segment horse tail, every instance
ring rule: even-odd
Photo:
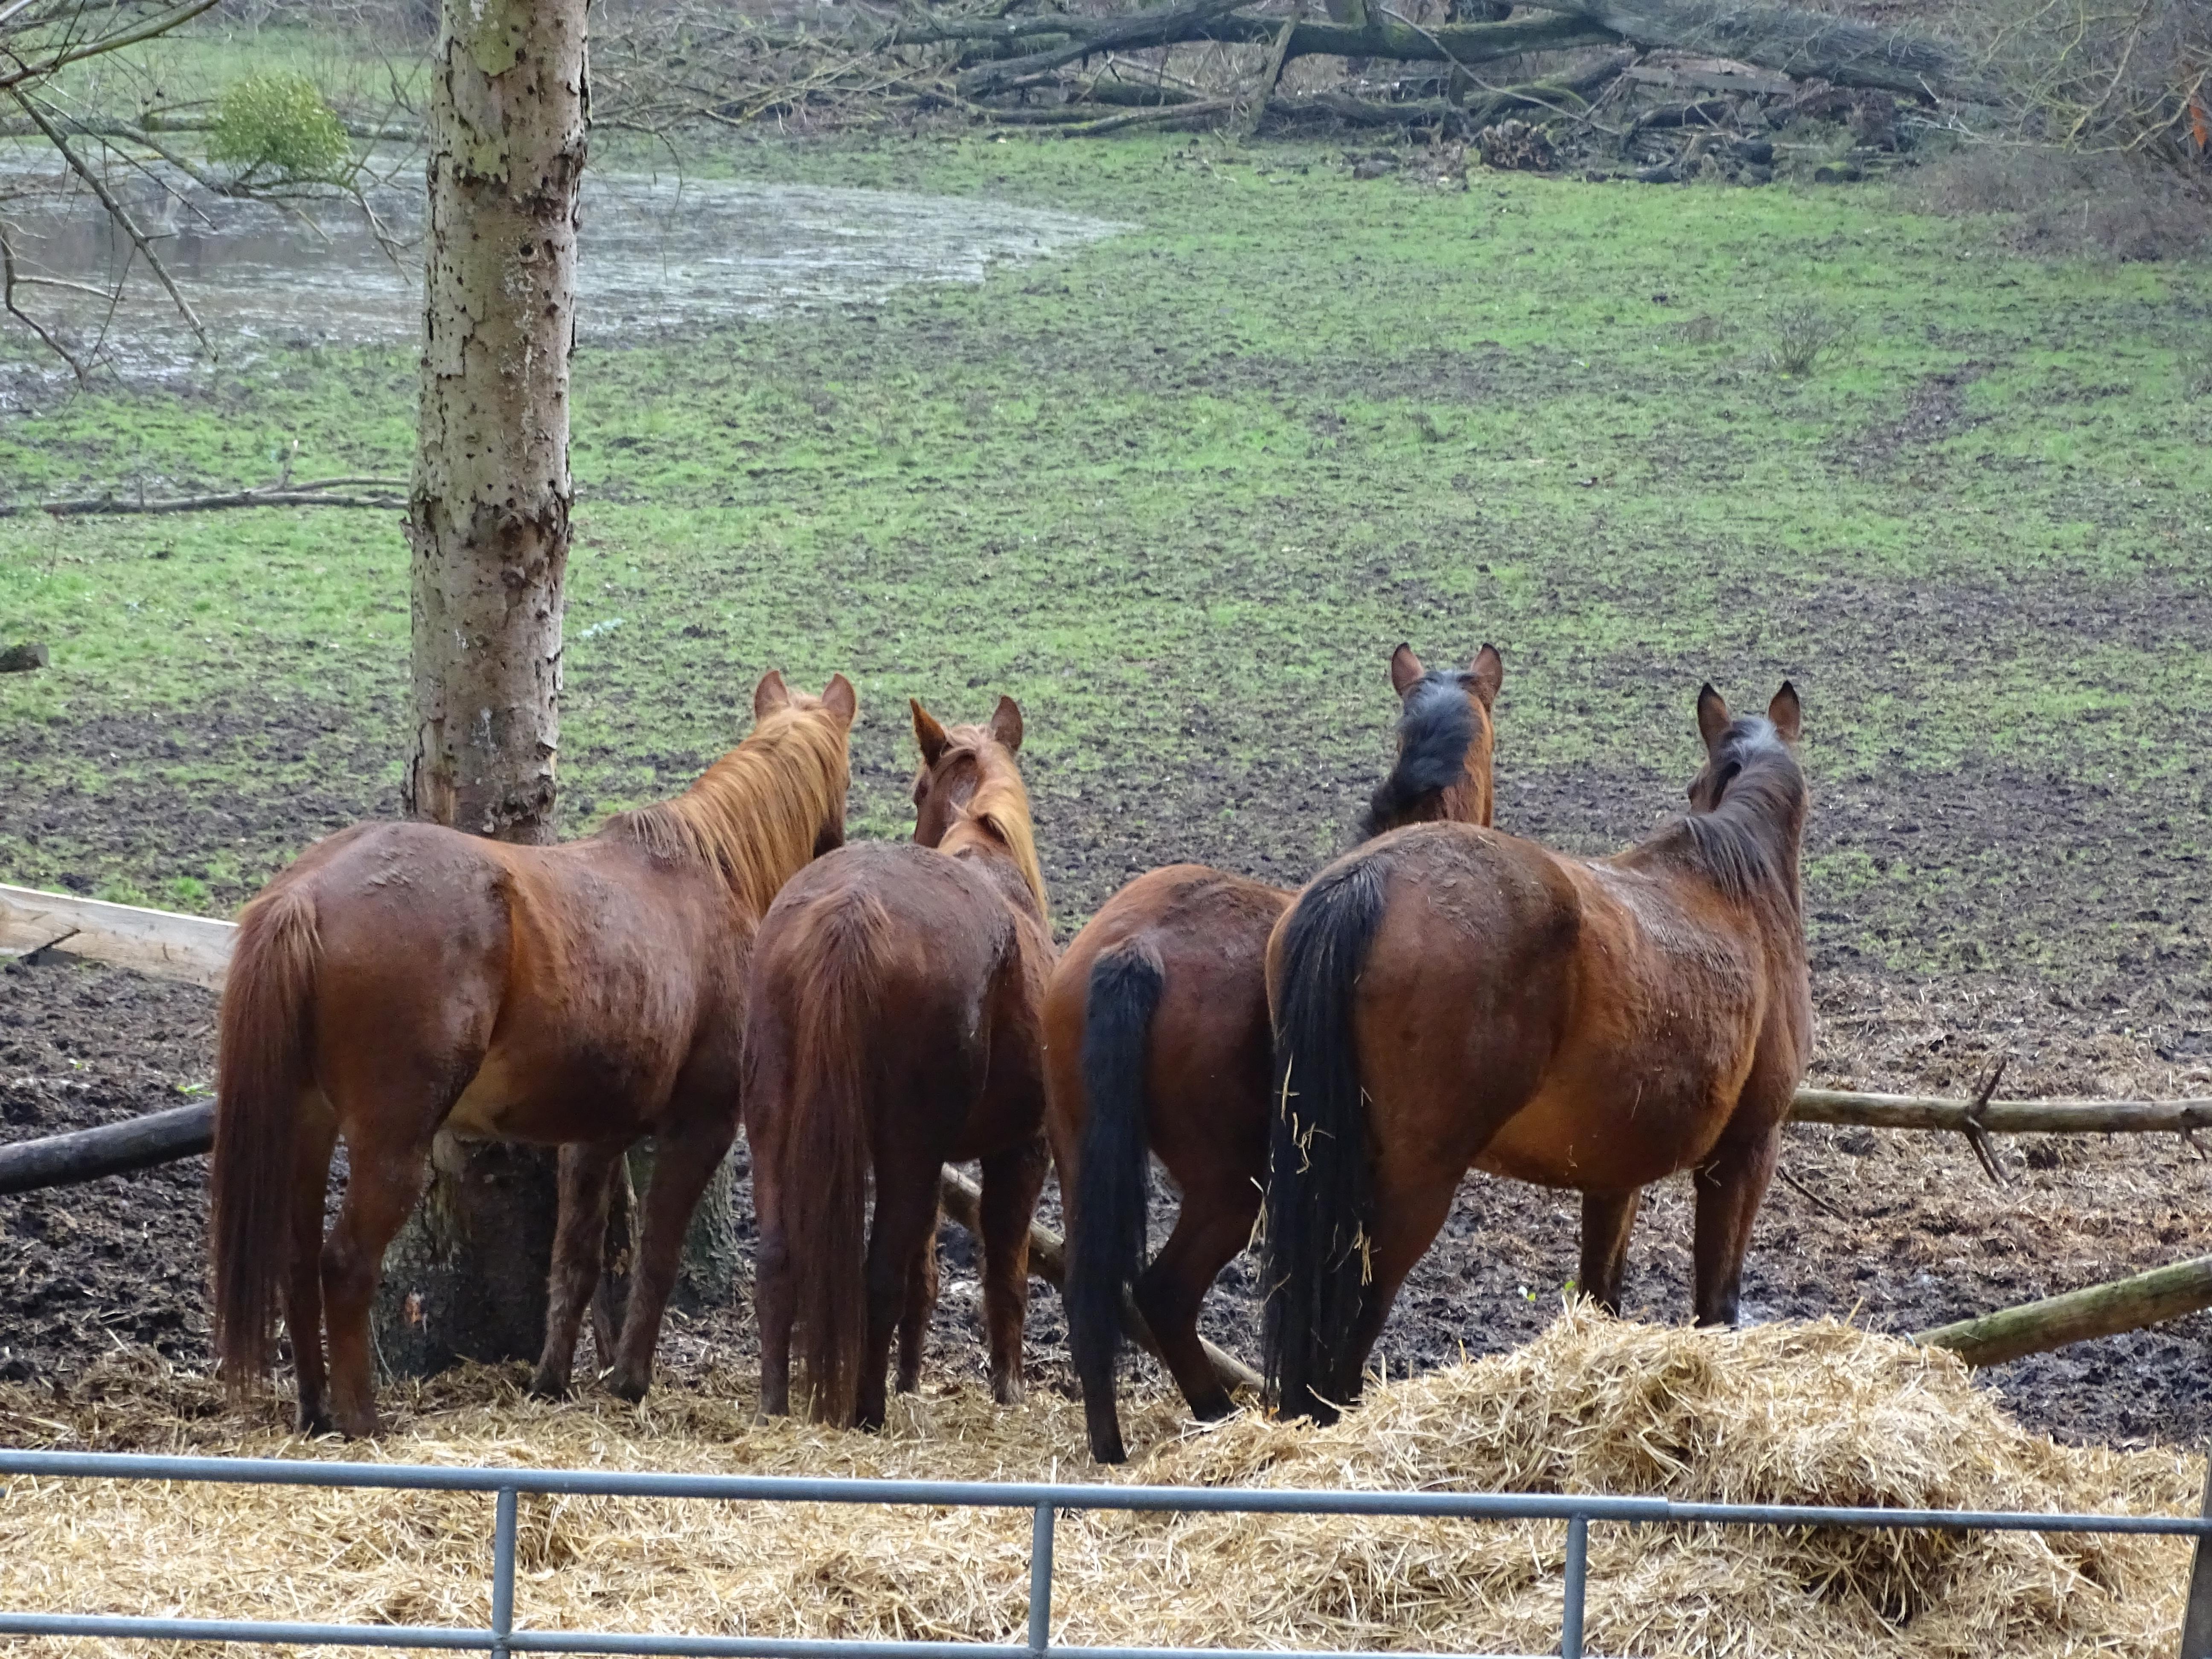
[[[215,1350],[234,1396],[270,1370],[273,1327],[289,1263],[295,1195],[295,1147],[301,1096],[312,1080],[310,1053],[315,981],[320,951],[314,901],[295,885],[258,897],[241,916],[220,1008],[210,1225]],[[320,1341],[320,1332],[295,1332],[295,1345]]]
[[[1101,954],[1091,969],[1081,1062],[1083,1085],[1088,1109],[1070,1227],[1066,1300],[1071,1353],[1087,1397],[1096,1389],[1110,1393],[1121,1346],[1122,1289],[1141,1268],[1147,1233],[1149,1188],[1146,1077],[1150,1029],[1164,988],[1163,964],[1152,947],[1133,939]]]
[[[815,1419],[840,1425],[851,1423],[855,1407],[866,1337],[866,1190],[871,1161],[869,1111],[873,1018],[888,915],[872,895],[843,895],[817,911],[810,957],[795,988],[789,1057],[790,1095],[782,1159],[787,1193],[785,1212],[802,1385]]]
[[[1268,1393],[1281,1413],[1332,1422],[1357,1389],[1355,1335],[1370,1293],[1369,1250],[1374,1219],[1365,1102],[1352,1024],[1354,992],[1384,908],[1385,865],[1376,858],[1358,858],[1324,874],[1305,889],[1284,921],[1274,1006],[1275,1069],[1264,1230],[1265,1310],[1264,1346]]]

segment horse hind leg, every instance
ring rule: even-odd
[[[1621,1307],[1628,1244],[1642,1193],[1639,1188],[1623,1193],[1583,1193],[1578,1291],[1607,1315],[1618,1316]]]
[[[928,1329],[939,1294],[939,1268],[937,1248],[938,1222],[933,1220],[928,1239],[913,1261],[898,1328],[896,1391],[902,1394],[918,1390]]]
[[[1459,1175],[1455,1171],[1448,1177],[1433,1177],[1417,1185],[1377,1184],[1375,1231],[1368,1244],[1370,1277],[1364,1304],[1345,1352],[1332,1358],[1333,1403],[1348,1407],[1361,1394],[1366,1364],[1405,1279],[1425,1254],[1448,1217],[1457,1190]]]
[[[1235,1403],[1204,1351],[1196,1326],[1205,1296],[1223,1268],[1249,1242],[1261,1196],[1252,1181],[1231,1175],[1229,1178],[1186,1188],[1171,1236],[1134,1285],[1133,1298],[1158,1345],[1161,1354],[1196,1419],[1209,1422],[1231,1414]]]
[[[907,1304],[908,1286],[918,1270],[916,1256],[933,1248],[939,1206],[939,1164],[933,1159],[907,1158],[878,1162],[875,1208],[865,1269],[866,1333],[852,1425],[866,1430],[881,1429],[887,1415],[887,1380],[893,1340]]]
[[[289,1255],[284,1288],[284,1319],[295,1363],[299,1428],[303,1434],[318,1435],[330,1431],[324,1341],[321,1267],[327,1183],[337,1127],[336,1115],[326,1098],[315,1090],[301,1098],[293,1176]]]
[[[532,1394],[544,1399],[561,1399],[569,1393],[575,1346],[602,1267],[612,1177],[626,1145],[619,1140],[564,1145],[559,1153],[558,1221],[550,1263],[545,1339],[530,1387]]]
[[[1019,1404],[1023,1395],[1023,1336],[1026,1310],[1030,1230],[1049,1164],[1045,1140],[1041,1132],[1009,1150],[982,1159],[980,1209],[983,1268],[983,1294],[990,1372],[994,1401],[1002,1407]]]
[[[374,1400],[369,1322],[386,1249],[421,1198],[428,1181],[428,1134],[348,1134],[349,1165],[344,1200],[320,1255],[322,1289],[329,1334],[331,1411],[337,1430],[349,1437],[371,1437],[380,1431]],[[409,1115],[419,1122],[435,1122],[442,1112]]]
[[[683,1247],[690,1218],[712,1176],[734,1140],[738,1127],[735,1109],[692,1119],[658,1139],[653,1174],[644,1202],[641,1244],[617,1355],[607,1380],[610,1390],[626,1401],[641,1401],[649,1389],[662,1320],[679,1270]]]
[[[1754,1218],[1779,1157],[1779,1125],[1763,1133],[1723,1141],[1707,1162],[1694,1171],[1694,1315],[1698,1325],[1734,1327],[1739,1319],[1741,1273]]]

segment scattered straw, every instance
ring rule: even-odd
[[[1576,1312],[1524,1349],[1384,1387],[1325,1431],[1243,1419],[1199,1431],[1157,1399],[1130,1412],[1133,1442],[1155,1449],[1118,1478],[1203,1484],[1662,1492],[1683,1498],[2177,1513],[2193,1509],[2203,1468],[2179,1452],[2066,1449],[2018,1427],[1949,1358],[1827,1322],[1727,1334],[1634,1326]],[[1685,1655],[2157,1655],[2169,1652],[2179,1629],[2186,1546],[2166,1540],[1619,1527],[1593,1527],[1589,1632],[1594,1653]],[[947,1385],[900,1402],[882,1435],[841,1434],[793,1422],[754,1426],[750,1386],[726,1373],[629,1408],[597,1395],[557,1408],[524,1399],[506,1372],[471,1370],[388,1400],[392,1431],[374,1448],[286,1438],[260,1417],[228,1417],[206,1381],[118,1359],[63,1399],[0,1388],[0,1443],[414,1462],[957,1478],[1091,1478],[1077,1406],[1042,1390],[1022,1410],[998,1412],[973,1388]],[[1559,1525],[1099,1514],[1063,1516],[1056,1557],[1054,1639],[1082,1643],[1547,1651],[1556,1644],[1565,1531]],[[1028,1516],[525,1498],[517,1616],[529,1626],[1009,1641],[1023,1639]],[[430,1623],[486,1621],[490,1500],[481,1497],[16,1480],[0,1487],[0,1602],[10,1607]]]

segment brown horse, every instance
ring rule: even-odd
[[[330,1391],[337,1426],[350,1437],[376,1432],[368,1319],[386,1248],[423,1192],[434,1133],[560,1145],[560,1211],[538,1391],[562,1392],[599,1266],[611,1173],[624,1148],[649,1133],[659,1149],[643,1214],[643,1245],[610,1383],[624,1398],[643,1395],[689,1216],[736,1131],[747,949],[758,921],[790,875],[842,840],[854,689],[841,674],[818,698],[793,695],[773,672],[755,690],[755,731],[677,799],[617,816],[591,837],[553,848],[503,844],[422,823],[358,824],[316,844],[270,884],[244,911],[221,1008],[211,1226],[216,1348],[234,1389],[267,1373],[279,1295],[295,1359],[301,1427],[326,1428],[323,1327],[327,1305]],[[323,1199],[335,1142],[344,1138],[350,1171],[340,1213],[325,1241]]]
[[[1292,893],[1198,865],[1179,865],[1148,872],[1115,895],[1069,945],[1046,993],[1048,1127],[1068,1218],[1071,1257],[1066,1293],[1072,1354],[1082,1385],[1092,1456],[1103,1463],[1124,1459],[1115,1396],[1121,1294],[1133,1279],[1133,1298],[1194,1413],[1206,1420],[1234,1408],[1201,1347],[1196,1325],[1202,1299],[1222,1268],[1249,1241],[1266,1165],[1270,1039],[1264,968],[1266,941]],[[1428,672],[1405,644],[1390,659],[1391,684],[1402,702],[1395,766],[1375,793],[1362,827],[1365,836],[1437,817],[1487,825],[1492,818],[1492,704],[1503,679],[1499,653],[1486,643],[1468,670]],[[1176,1224],[1161,1252],[1140,1273],[1147,1227],[1148,1146],[1182,1192]]]
[[[1006,1405],[1020,1398],[1030,1226],[1046,1170],[1039,1006],[1054,956],[1027,797],[1014,760],[1024,731],[1018,705],[1003,696],[988,726],[943,728],[915,702],[912,714],[923,764],[915,788],[915,843],[857,843],[818,861],[785,888],[760,927],[747,1033],[747,1127],[760,1237],[757,1281],[764,1416],[787,1413],[793,1328],[798,1328],[805,1394],[817,1420],[875,1429],[884,1421],[886,1372],[896,1329],[901,1392],[915,1388],[935,1291],[939,1170],[945,1163],[981,1158],[985,1309],[994,1398]],[[872,1232],[865,1211],[871,1172],[875,1193]]]
[[[1468,1167],[1584,1194],[1580,1289],[1605,1308],[1618,1306],[1627,1238],[1641,1188],[1681,1169],[1694,1171],[1694,1309],[1699,1323],[1734,1323],[1747,1240],[1809,1048],[1811,1013],[1798,864],[1808,793],[1794,754],[1801,707],[1785,682],[1764,717],[1734,718],[1711,685],[1700,691],[1697,716],[1708,757],[1688,791],[1691,812],[1629,852],[1587,862],[1483,829],[1431,824],[1391,835],[1334,863],[1305,889],[1269,939],[1267,973],[1277,1054],[1264,1249],[1269,1386],[1283,1413],[1328,1419],[1357,1395],[1364,1363],[1404,1277],[1436,1236]]]

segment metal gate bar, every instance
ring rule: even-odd
[[[0,1633],[480,1651],[504,1659],[516,1652],[688,1656],[691,1659],[1405,1659],[1398,1654],[1063,1645],[1049,1640],[1054,1527],[1059,1510],[1182,1513],[1285,1514],[1567,1522],[1559,1655],[1582,1659],[1589,1522],[2150,1534],[2212,1540],[2212,1516],[2127,1516],[1675,1502],[1663,1498],[1568,1494],[1333,1491],[876,1480],[520,1468],[487,1468],[0,1449],[0,1477],[158,1480],[492,1493],[496,1500],[489,1628],[335,1625],[0,1611]],[[514,1629],[518,1498],[531,1495],[633,1497],[732,1502],[822,1503],[937,1508],[1030,1509],[1033,1517],[1026,1644],[520,1630]]]

